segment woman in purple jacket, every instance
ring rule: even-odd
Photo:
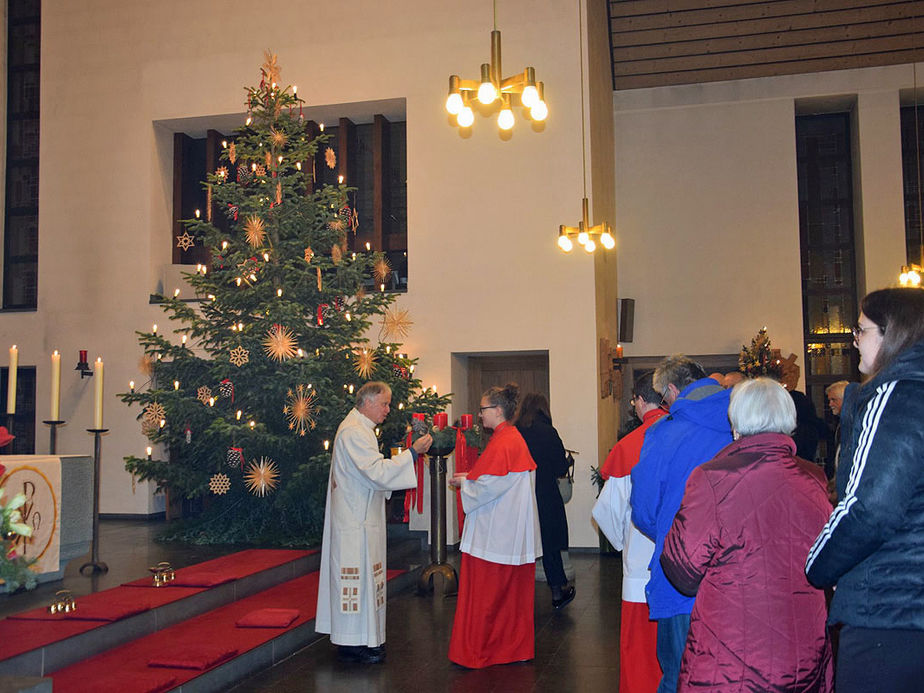
[[[732,391],[728,415],[736,438],[710,461],[695,469],[688,480],[683,501],[668,534],[660,561],[666,575],[680,592],[695,596],[689,633],[683,656],[678,691],[787,691],[826,692],[832,690],[832,656],[825,626],[826,610],[824,593],[809,584],[803,572],[803,558],[830,511],[824,474],[819,467],[795,456],[796,448],[790,434],[796,427],[796,409],[788,392],[776,381],[763,378],[741,382]]]

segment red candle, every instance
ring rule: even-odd
[[[439,430],[443,430],[448,424],[448,414],[444,412],[435,414],[433,418],[434,426]]]
[[[616,350],[616,358],[623,358],[623,349],[622,345],[618,344],[617,343]]]
[[[462,414],[461,417],[461,426],[462,430],[467,430],[473,427],[473,415],[469,414]]]

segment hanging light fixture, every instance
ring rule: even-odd
[[[615,247],[615,241],[609,226],[605,221],[591,227],[589,219],[589,203],[587,195],[585,128],[584,97],[583,44],[583,25],[581,0],[578,0],[579,18],[580,81],[581,101],[582,166],[583,182],[582,217],[577,227],[560,225],[559,230],[558,245],[561,250],[567,253],[573,249],[575,241],[582,246],[587,253],[592,254],[596,249],[599,242],[607,251]]]
[[[456,117],[457,126],[464,128],[472,127],[474,120],[474,111],[471,104],[475,99],[484,107],[493,107],[498,110],[497,125],[501,130],[508,131],[515,125],[515,116],[511,107],[517,97],[521,105],[533,121],[544,121],[549,113],[544,98],[544,84],[536,81],[534,67],[527,67],[521,72],[506,78],[502,78],[501,51],[501,33],[497,30],[496,17],[496,0],[494,0],[494,28],[491,34],[491,62],[482,64],[479,80],[464,80],[458,75],[451,75],[449,79],[449,92],[445,106],[447,111]]]
[[[922,200],[921,173],[921,156],[920,145],[921,137],[919,119],[919,108],[916,72],[917,58],[917,46],[915,37],[912,60],[913,78],[915,141],[915,165],[919,237],[920,261],[924,264],[924,208],[922,208]],[[924,275],[924,269],[918,264],[910,263],[902,267],[899,276],[900,286],[905,287],[922,288],[922,275]],[[914,26],[913,36],[917,37],[916,26]]]

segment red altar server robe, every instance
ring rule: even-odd
[[[535,497],[535,464],[522,437],[515,427],[504,422],[496,428],[490,441],[461,486],[461,497],[466,516],[461,545],[462,557],[459,593],[449,652],[450,660],[465,667],[480,668],[498,664],[532,659],[534,655],[534,615],[535,559],[542,553]]]
[[[631,495],[631,471],[639,459],[645,432],[668,412],[657,408],[645,413],[642,424],[625,436],[613,447],[601,468],[601,475],[607,481],[593,510],[593,517],[614,547],[622,552],[623,580],[620,637],[620,693],[654,693],[659,684],[662,674],[656,655],[657,622],[650,621],[645,596],[645,587],[650,577],[649,565],[654,549],[654,543],[632,524],[629,500]]]

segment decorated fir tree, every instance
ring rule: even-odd
[[[739,371],[752,378],[763,376],[768,376],[779,380],[783,373],[780,351],[772,349],[770,340],[766,327],[762,327],[751,341],[750,347],[743,345],[738,359]]]
[[[394,307],[395,295],[384,291],[390,267],[381,253],[349,251],[349,235],[356,230],[356,213],[348,206],[348,187],[316,184],[311,163],[326,136],[311,137],[301,115],[303,102],[292,87],[283,87],[276,57],[267,53],[259,86],[247,88],[247,124],[223,144],[222,164],[204,183],[210,205],[204,217],[186,220],[184,233],[176,238],[179,248],[201,243],[209,249],[211,261],[186,275],[198,299],[187,303],[181,296],[159,297],[170,323],[138,335],[143,350],[142,367],[151,378],[145,385],[120,396],[125,403],[138,406],[141,429],[164,452],[147,458],[126,457],[126,467],[132,474],[186,498],[204,498],[204,512],[184,524],[175,536],[202,542],[314,543],[320,539],[332,442],[338,425],[353,404],[355,390],[368,380],[385,380],[393,389],[392,412],[378,431],[383,450],[403,441],[412,412],[431,414],[444,409],[450,399],[423,388],[414,374],[416,360],[401,352],[400,343],[412,324],[406,311]],[[212,219],[211,208],[221,210],[226,219]]]

